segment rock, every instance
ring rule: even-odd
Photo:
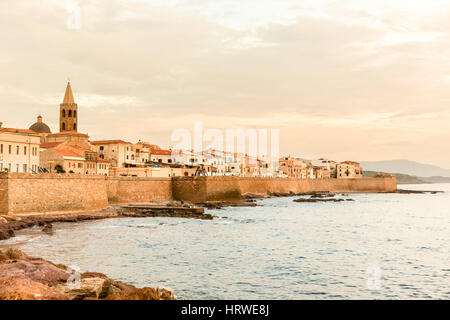
[[[177,300],[177,298],[174,294],[173,290],[172,289],[168,287],[158,286],[157,288],[157,292],[160,299],[163,300]]]
[[[45,261],[41,260],[23,260],[12,260],[8,263],[4,263],[0,264],[0,277],[9,276],[27,277],[34,282],[38,282],[44,285],[50,286],[54,286],[58,284],[66,282],[70,275],[69,273]]]
[[[301,198],[293,200],[295,202],[304,202],[308,203],[323,202],[337,202],[350,201],[354,201],[350,199],[331,199],[315,198],[303,199],[305,198]]]
[[[106,300],[161,300],[156,290],[153,288],[143,287],[145,288],[135,288],[132,290],[126,292],[126,293],[119,295],[118,294],[112,295],[107,297]]]
[[[58,285],[54,288],[62,293],[67,296],[72,300],[81,300],[87,298],[99,298],[99,297],[105,289],[105,285],[107,281],[106,279],[98,278],[86,278],[84,279],[80,279],[79,287],[75,287],[73,288],[69,287],[67,283]]]
[[[0,216],[0,224],[5,224],[9,222],[5,219],[5,218]]]
[[[39,282],[35,282],[23,275],[8,275],[0,277],[0,300],[68,300],[68,297],[56,290]]]
[[[6,240],[10,238],[10,237],[14,237],[15,235],[14,231],[11,229],[8,228],[4,229],[0,229],[0,240]]]
[[[0,263],[3,261],[5,261],[9,259],[5,252],[3,252],[0,248]]]
[[[48,234],[52,234],[54,233],[53,226],[51,223],[47,223],[49,224],[46,224],[42,230],[42,232]]]

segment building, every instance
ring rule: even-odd
[[[43,122],[43,119],[41,115],[40,114],[37,118],[37,122],[30,126],[29,130],[31,130],[35,132],[39,135],[41,136],[41,142],[42,142],[46,141],[46,137],[50,134],[51,134],[51,131],[49,126]]]
[[[169,164],[174,164],[174,160],[172,156],[172,152],[171,150],[153,149],[151,150],[150,151],[150,161],[154,163]]]
[[[311,163],[312,165],[323,169],[327,169],[330,173],[330,178],[336,178],[336,170],[337,162],[335,161],[323,158],[320,158],[316,160],[312,160]]]
[[[112,167],[119,168],[124,168],[129,167],[136,166],[135,154],[132,143],[121,140],[101,140],[97,141],[90,141],[90,143],[99,156],[101,158],[109,162]]]
[[[66,132],[61,132],[47,135],[45,139],[46,144],[47,143],[66,143],[70,145],[77,146],[79,146],[83,148],[90,149],[92,148],[90,143],[89,142],[89,136],[86,134],[80,133],[73,131],[64,131]]]
[[[111,165],[105,160],[100,158],[95,151],[89,149],[85,149],[81,147],[76,147],[67,143],[41,143],[40,162],[40,166],[47,169],[49,172],[70,173],[92,175],[103,175],[107,176]]]
[[[289,157],[284,157],[279,159],[279,165],[278,169],[281,176],[285,176],[285,177],[305,179],[309,177],[308,175],[307,164],[301,160],[299,159],[288,156]]]
[[[64,132],[69,131],[77,132],[78,128],[78,108],[76,103],[75,103],[71,87],[70,82],[68,82],[62,104],[60,104],[60,132]]]
[[[337,165],[337,178],[340,179],[352,179],[361,178],[363,177],[361,165],[357,162],[351,161],[345,161]]]
[[[31,130],[23,129],[3,128],[0,122],[0,171],[27,173],[37,173],[39,165],[39,152],[40,136]]]

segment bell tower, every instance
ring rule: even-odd
[[[78,128],[78,109],[77,105],[74,101],[73,95],[71,87],[70,82],[68,82],[64,97],[63,103],[60,106],[60,132],[74,131],[77,132]]]

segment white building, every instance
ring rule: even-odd
[[[23,173],[37,173],[39,165],[39,148],[41,139],[40,136],[33,131],[25,129],[2,128],[2,123],[0,123],[0,171],[16,172]]]

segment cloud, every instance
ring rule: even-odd
[[[8,126],[29,127],[39,112],[56,131],[59,106],[63,97],[66,79],[70,77],[75,97],[80,109],[80,128],[95,138],[117,138],[150,140],[168,146],[171,131],[180,127],[190,127],[195,119],[204,120],[207,127],[276,127],[281,129],[282,151],[291,154],[353,158],[358,159],[408,158],[448,166],[449,151],[442,148],[450,138],[449,122],[450,25],[447,13],[450,5],[443,1],[413,1],[406,8],[393,1],[364,2],[351,0],[347,1],[265,1],[141,0],[39,0],[2,0],[0,4],[0,41],[4,44],[0,53],[0,89],[2,110],[8,110],[2,120]],[[80,8],[80,28],[68,28],[67,22],[72,11],[67,8],[78,4]]]

